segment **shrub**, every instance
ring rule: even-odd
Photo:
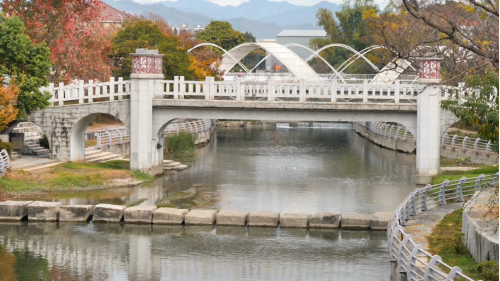
[[[194,141],[195,143],[194,137],[191,133],[185,132],[180,132],[180,133],[174,136],[170,136],[165,139],[165,149],[166,149],[168,153],[176,154],[183,153],[190,153],[194,152],[195,146]]]
[[[48,139],[46,135],[44,134],[42,138],[40,139],[39,143],[41,147],[48,149],[50,149],[50,147]]]
[[[2,149],[6,149],[7,152],[10,158],[12,158],[13,147],[12,143],[8,142],[4,142],[0,141],[0,152]]]
[[[499,280],[499,264],[495,261],[491,260],[489,261],[485,261],[480,264],[477,266],[477,270],[481,275],[484,279],[485,281],[494,280]]]

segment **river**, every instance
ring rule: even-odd
[[[0,224],[0,274],[13,274],[20,280],[30,280],[29,276],[39,276],[38,280],[167,280],[389,280],[390,265],[386,254],[386,232],[226,227],[187,227],[95,224],[24,223]],[[195,156],[176,158],[191,167],[183,172],[171,172],[149,184],[137,187],[87,192],[58,193],[49,195],[66,204],[102,203],[151,205],[160,202],[186,208],[214,208],[250,211],[254,210],[304,213],[329,212],[372,214],[381,211],[392,211],[413,190],[414,156],[378,147],[350,130],[293,128],[287,129],[249,128],[218,128],[213,139],[208,146],[197,149]]]

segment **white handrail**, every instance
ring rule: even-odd
[[[471,138],[467,136],[463,137],[456,135],[456,134],[451,136],[448,132],[443,135],[441,142],[441,146],[444,148],[450,147],[452,149],[456,149],[456,144],[461,142],[461,148],[463,152],[469,151],[473,151],[476,153],[483,152],[487,155],[489,155],[491,151],[491,141],[483,140],[479,138]]]
[[[3,176],[7,170],[8,169],[10,168],[10,158],[6,149],[2,149],[0,152],[0,176]]]

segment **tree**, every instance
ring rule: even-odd
[[[26,32],[34,43],[45,42],[50,49],[55,71],[49,79],[55,82],[62,80],[67,82],[73,79],[97,79],[103,81],[109,79],[111,72],[109,61],[109,54],[111,46],[108,30],[101,27],[100,22],[101,16],[104,6],[101,0],[20,0],[3,0],[0,7],[9,17],[15,15],[20,17],[26,26]]]
[[[253,34],[247,31],[243,35],[245,42],[249,42],[253,43],[256,42],[256,38],[253,35]]]
[[[48,100],[51,96],[46,92],[41,92],[40,87],[48,85],[47,76],[48,78],[50,67],[50,55],[49,50],[44,43],[32,43],[29,37],[25,33],[25,28],[23,22],[17,17],[11,17],[7,18],[0,13],[0,76],[3,77],[3,83],[10,87],[6,89],[12,91],[17,87],[19,88],[17,103],[13,103],[9,101],[2,101],[2,103],[15,104],[20,118],[24,118],[31,113],[39,109],[45,108],[49,105]]]
[[[19,93],[19,87],[14,83],[10,83],[9,87],[2,87],[2,80],[0,77],[0,132],[4,130],[8,125],[11,122],[16,119],[19,109],[15,108],[17,100]]]
[[[112,41],[113,46],[112,61],[115,68],[113,72],[116,77],[129,77],[131,73],[131,58],[130,54],[135,52],[138,48],[158,49],[160,54],[164,54],[163,59],[163,73],[167,79],[173,79],[174,76],[185,76],[187,80],[196,79],[194,72],[190,67],[191,63],[187,50],[181,47],[179,39],[174,36],[169,36],[163,33],[161,29],[154,22],[147,20],[137,20],[126,24],[124,28],[118,32]]]
[[[229,22],[221,21],[212,21],[204,30],[199,32],[196,37],[198,40],[215,44],[228,51],[233,48],[245,42],[244,35],[240,32],[234,30],[232,26]]]

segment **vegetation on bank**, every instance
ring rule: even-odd
[[[479,264],[476,262],[465,246],[463,241],[462,224],[462,217],[463,209],[459,209],[445,216],[441,222],[435,226],[432,233],[428,238],[430,250],[433,254],[440,255],[445,262],[452,266],[459,266],[462,270],[464,274],[476,280],[499,280],[499,264],[495,261],[486,261]]]
[[[77,188],[86,188],[106,186],[106,183],[120,179],[134,179],[142,181],[152,181],[153,177],[140,172],[133,172],[129,170],[129,162],[117,160],[104,163],[91,163],[69,162],[63,163],[59,165],[43,169],[28,172],[19,170],[8,172],[4,177],[0,179],[0,191],[7,192],[49,191],[53,190]]]
[[[180,154],[193,153],[195,149],[195,140],[193,134],[186,132],[180,132],[179,134],[170,136],[165,139],[165,150],[170,154]]]
[[[497,173],[499,170],[498,166],[487,166],[487,167],[479,169],[467,171],[444,171],[440,173],[434,177],[430,184],[437,184],[442,182],[447,179],[451,181],[456,180],[458,180],[463,177],[477,177],[481,175],[481,174],[485,174],[485,175]]]

